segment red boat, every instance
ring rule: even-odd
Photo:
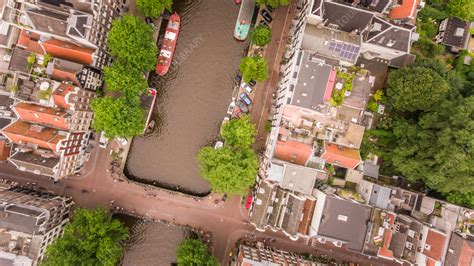
[[[167,26],[164,38],[159,55],[157,62],[156,69],[156,73],[161,76],[165,75],[168,71],[171,64],[176,45],[179,32],[180,22],[180,18],[177,13],[173,13],[170,17]]]
[[[235,2],[237,5],[241,4],[241,0],[235,0]]]

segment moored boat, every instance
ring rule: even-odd
[[[255,7],[255,0],[242,0],[239,13],[234,31],[234,37],[238,40],[243,41],[247,38],[250,28]]]
[[[165,75],[168,71],[172,61],[173,54],[174,54],[178,36],[179,35],[180,19],[179,15],[176,13],[174,13],[170,16],[165,33],[164,39],[161,47],[157,62],[156,69],[156,73],[161,76]]]

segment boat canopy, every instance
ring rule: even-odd
[[[166,30],[165,37],[165,38],[171,40],[175,40],[176,38],[176,33],[171,32],[167,31]]]
[[[170,22],[168,26],[170,28],[174,30],[178,30],[179,28],[179,24],[177,22],[171,21]]]
[[[165,58],[170,58],[171,56],[171,51],[165,50],[161,50],[160,52],[160,56],[167,57]]]

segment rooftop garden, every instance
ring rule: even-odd
[[[335,87],[332,92],[332,95],[330,99],[330,105],[338,107],[342,105],[347,94],[348,91],[349,93],[352,89],[354,79],[356,74],[344,72],[338,72],[336,76],[336,83]]]

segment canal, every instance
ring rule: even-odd
[[[176,262],[176,251],[179,244],[188,234],[188,231],[185,227],[166,223],[148,221],[123,214],[114,214],[114,218],[116,218],[123,222],[129,229],[129,238],[123,243],[124,251],[120,264],[124,266],[145,265],[159,265],[168,266]]]
[[[156,123],[154,131],[146,136],[134,138],[125,171],[128,177],[135,180],[171,189],[177,189],[189,193],[203,195],[209,192],[209,183],[200,177],[196,156],[201,147],[213,144],[218,134],[219,127],[230,101],[239,62],[247,44],[234,40],[233,31],[239,9],[233,0],[176,0],[172,9],[181,16],[181,28],[176,52],[171,69],[165,77],[160,77],[152,73],[149,81],[151,86],[157,88],[158,96],[153,116]]]

